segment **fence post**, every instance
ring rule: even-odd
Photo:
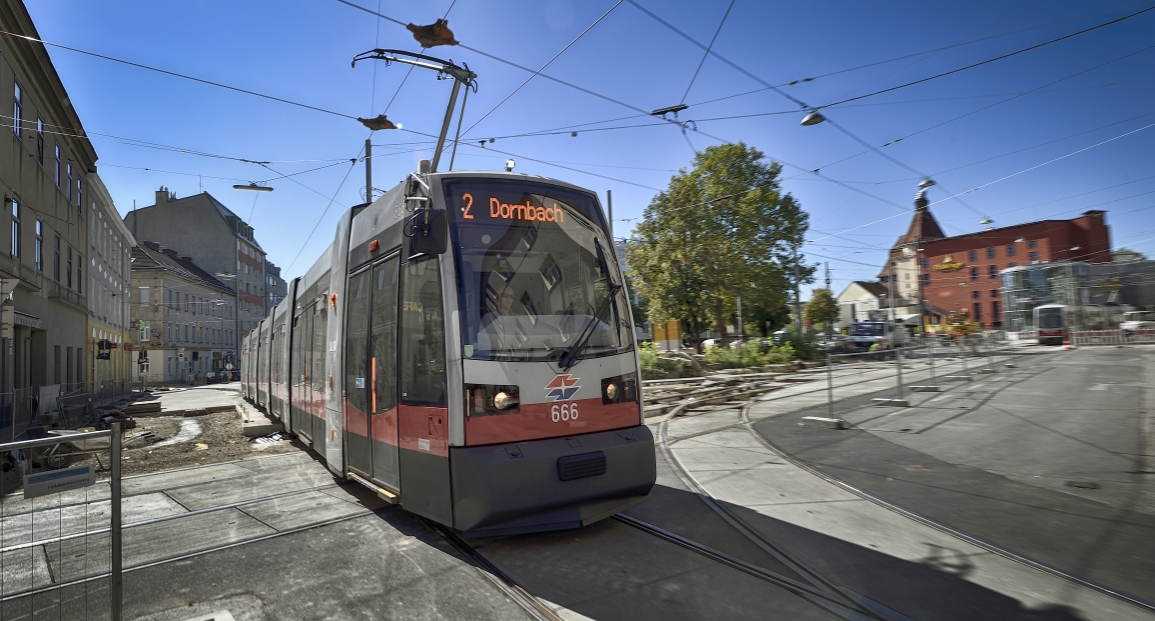
[[[932,339],[929,345],[929,355],[930,377],[930,385],[937,386],[937,383],[935,375],[934,345],[934,340]]]
[[[832,362],[832,356],[828,351],[826,355],[827,377],[828,407],[828,417],[832,419],[835,418],[833,395]]]
[[[895,347],[896,357],[897,383],[897,399],[902,399],[903,395],[903,389],[902,366],[903,362],[902,357],[902,347]]]
[[[111,621],[122,621],[122,526],[121,503],[121,423],[113,423],[111,427],[112,431],[110,446],[110,486],[111,490],[110,507],[110,534],[111,546],[110,555],[111,559],[110,578],[110,613]]]

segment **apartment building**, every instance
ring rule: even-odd
[[[132,292],[131,319],[138,328],[135,343],[137,367],[133,372],[155,382],[186,383],[203,379],[205,373],[236,368],[236,351],[237,347],[235,291],[186,256],[152,241],[142,241],[132,251]]]
[[[0,277],[14,287],[10,298],[16,312],[12,337],[0,340],[0,392],[30,391],[33,387],[59,383],[78,384],[86,381],[86,332],[89,296],[87,267],[88,235],[93,198],[89,183],[95,176],[97,155],[43,44],[5,35],[0,38],[0,185],[9,222],[0,233]],[[40,38],[23,4],[17,1],[0,2],[0,23],[9,32]]]
[[[107,189],[97,175],[89,174],[88,181],[89,216],[86,221],[88,231],[87,270],[88,313],[85,361],[88,366],[88,388],[90,392],[121,390],[135,377],[130,306],[132,251],[136,241],[124,224]]]
[[[253,228],[206,191],[182,199],[163,187],[155,193],[154,205],[130,211],[124,218],[125,226],[138,240],[145,239],[171,249],[179,255],[188,257],[211,277],[227,283],[234,296],[233,305],[236,309],[233,331],[242,338],[266,316],[266,302],[265,253],[255,239]]]

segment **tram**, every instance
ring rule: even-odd
[[[290,282],[287,295],[243,342],[243,394],[316,452],[338,478],[356,481],[407,510],[453,528],[469,538],[578,527],[603,519],[645,500],[656,479],[654,440],[643,419],[637,349],[623,277],[596,193],[560,181],[509,172],[429,172],[428,161],[379,199],[343,213],[332,243],[305,275]]]

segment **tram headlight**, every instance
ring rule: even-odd
[[[601,382],[603,404],[607,404],[637,401],[637,387],[636,372],[603,379]]]
[[[494,406],[499,410],[505,410],[519,403],[519,399],[511,395],[504,391],[501,391],[496,394],[493,399]]]
[[[487,385],[467,384],[465,388],[466,404],[466,416],[482,416],[512,414],[520,412],[520,405],[519,388],[514,385]]]

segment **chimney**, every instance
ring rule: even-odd
[[[159,206],[169,202],[170,198],[170,194],[167,188],[162,185],[159,190],[155,192],[155,205]]]
[[[170,248],[161,247],[160,251],[174,260],[178,260],[176,251]]]

